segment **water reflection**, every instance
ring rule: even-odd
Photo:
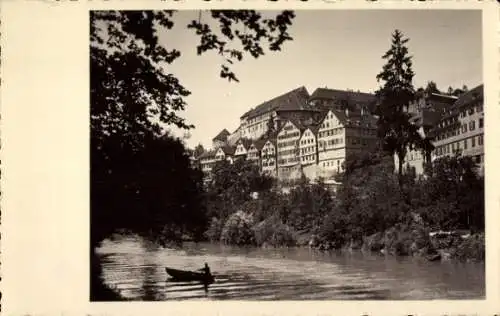
[[[98,251],[100,255],[103,268],[103,276],[107,284],[118,289],[122,295],[129,299],[154,301],[163,300],[207,299],[224,300],[301,300],[313,299],[350,300],[455,299],[485,299],[484,264],[471,264],[428,262],[411,258],[398,258],[375,255],[364,255],[358,252],[346,253],[322,253],[306,249],[265,249],[223,247],[206,244],[191,244],[180,250],[164,249],[133,238],[124,238],[113,241],[105,241]],[[215,281],[206,294],[202,283],[196,282],[170,282],[164,268],[169,267],[190,270],[202,268],[204,261],[208,263],[215,277]]]

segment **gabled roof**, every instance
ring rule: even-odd
[[[259,115],[272,111],[281,110],[299,110],[308,109],[308,104],[309,94],[305,87],[303,86],[298,88],[267,101],[248,111],[240,117],[243,118],[252,118]]]
[[[215,140],[226,141],[228,137],[229,135],[230,137],[230,133],[226,130],[228,129],[223,129],[218,135],[213,138],[213,140]]]
[[[298,120],[294,119],[287,119],[283,125],[278,129],[277,134],[278,134],[281,132],[288,122],[292,123],[292,124],[302,132],[303,131],[308,127],[302,123]]]
[[[242,143],[245,149],[247,149],[251,146],[252,142],[252,140],[247,138],[240,138],[236,143],[236,145],[240,143]]]
[[[236,147],[234,146],[230,146],[229,145],[225,146],[221,147],[221,148],[226,155],[234,155],[234,154]]]
[[[377,119],[377,118],[372,115],[368,113],[367,113],[363,115],[362,116],[360,111],[349,111],[347,114],[346,111],[345,111],[334,109],[329,109],[324,112],[320,121],[320,125],[322,123],[328,113],[328,112],[332,112],[337,118],[341,124],[345,125],[349,123],[350,122],[360,121],[361,122],[368,122],[371,124],[376,124],[378,120]]]
[[[310,131],[315,135],[317,135],[318,131],[319,131],[320,125],[314,124],[316,125],[309,125],[306,129],[312,130]]]
[[[261,150],[267,141],[266,139],[259,139],[255,141],[254,140],[253,144],[259,152]]]

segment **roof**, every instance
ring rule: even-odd
[[[204,151],[199,157],[198,155],[198,159],[206,158],[215,157],[215,151],[211,150],[207,150],[209,151]]]
[[[232,135],[226,130],[228,129],[223,129],[218,135],[213,138],[213,140],[217,140],[226,141],[228,137],[228,136]]]
[[[281,132],[288,122],[290,122],[297,128],[301,131],[301,132],[305,130],[308,126],[307,126],[299,121],[300,120],[294,119],[287,119],[283,125],[278,129],[277,134],[278,134]]]
[[[248,149],[251,145],[253,141],[251,139],[245,138],[241,138],[235,143],[237,144],[241,142],[245,148],[246,149]]]
[[[458,108],[465,106],[474,102],[477,100],[483,100],[484,96],[484,85],[482,84],[478,86],[461,95],[455,103],[454,106]]]
[[[260,151],[263,147],[267,141],[267,139],[259,139],[253,142],[253,143],[256,148]]]
[[[298,88],[281,95],[263,103],[252,109],[243,114],[240,118],[251,118],[271,111],[282,110],[301,110],[308,109],[308,104],[309,94],[305,87],[303,86]]]
[[[231,146],[227,145],[222,147],[221,148],[226,155],[233,155],[235,151],[236,147],[235,146]]]
[[[308,125],[306,129],[312,130],[310,131],[315,135],[317,135],[318,131],[319,131],[320,125],[316,124],[312,125]]]
[[[346,111],[334,109],[335,108],[332,108],[325,111],[320,121],[321,123],[330,110],[337,118],[341,123],[345,125],[351,121],[359,121],[366,122],[368,121],[371,125],[372,124],[376,125],[378,120],[376,117],[368,113],[364,115],[361,115],[361,111],[349,111],[349,114],[346,114]]]
[[[350,101],[350,104],[354,104],[359,103],[364,105],[372,103],[375,101],[375,95],[369,93],[350,91],[333,89],[323,88],[317,88],[313,93],[310,98],[310,100],[320,99],[337,100],[345,100]]]

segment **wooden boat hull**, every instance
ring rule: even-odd
[[[196,281],[206,283],[213,283],[215,278],[211,275],[207,276],[203,273],[199,272],[187,271],[169,268],[165,268],[166,272],[171,276],[171,280],[173,281],[182,282],[191,282]]]

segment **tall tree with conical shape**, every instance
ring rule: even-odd
[[[409,116],[407,112],[408,105],[414,98],[415,91],[412,82],[414,75],[412,68],[412,58],[409,54],[408,49],[406,45],[408,41],[399,30],[395,30],[392,36],[392,44],[390,48],[382,57],[386,62],[382,70],[377,76],[377,81],[382,84],[376,93],[378,102],[376,112],[379,116],[378,125],[378,134],[382,141],[383,148],[393,155],[395,154],[399,157],[398,172],[401,179],[404,162],[408,150],[417,147],[423,147],[422,140],[417,131],[417,127],[408,122]]]

